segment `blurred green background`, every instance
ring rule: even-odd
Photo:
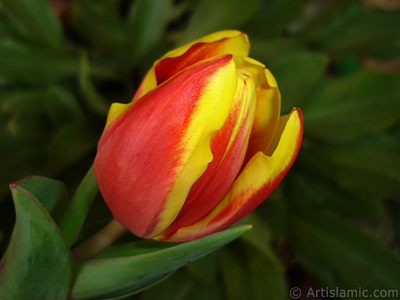
[[[295,286],[306,292],[309,287],[380,290],[396,289],[399,293],[393,299],[400,297],[400,206],[400,0],[382,0],[185,0],[0,0],[0,254],[4,253],[14,225],[13,206],[8,186],[12,182],[28,175],[42,175],[64,181],[71,193],[92,163],[110,104],[114,102],[129,102],[145,73],[155,60],[169,50],[214,31],[226,29],[239,29],[248,34],[252,48],[250,56],[264,63],[276,78],[282,94],[282,113],[288,113],[293,106],[301,107],[304,115],[304,139],[298,159],[288,175],[273,194],[258,208],[241,222],[253,224],[254,228],[239,240],[179,270],[159,284],[131,298],[140,300],[223,299],[290,299],[289,289]],[[93,220],[108,215],[100,198],[95,205]]]

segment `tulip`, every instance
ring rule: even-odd
[[[248,57],[250,47],[247,36],[240,31],[230,30],[208,35],[168,53],[154,63],[129,104],[114,103],[110,109],[105,129],[99,143],[94,165],[94,172],[103,198],[117,221],[139,237],[168,241],[185,241],[199,238],[226,228],[248,214],[267,198],[291,167],[298,153],[302,138],[302,117],[300,109],[294,108],[288,115],[280,116],[280,93],[274,78],[264,65]]]

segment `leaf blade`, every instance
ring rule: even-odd
[[[205,255],[231,241],[243,234],[251,228],[251,226],[242,226],[213,234],[204,238],[184,243],[162,250],[147,254],[128,257],[122,257],[110,259],[97,259],[86,262],[80,265],[78,270],[75,274],[75,283],[72,292],[72,299],[81,299],[89,297],[97,297],[104,294],[117,292],[130,286],[143,285],[146,281],[151,281],[158,277],[175,270],[193,260]]]
[[[60,48],[63,46],[63,38],[61,25],[55,14],[55,13],[47,1],[39,0],[26,1],[22,0],[2,0],[2,8],[6,10],[8,14],[12,15],[15,25],[21,35],[33,41],[39,42],[51,47]]]
[[[67,299],[71,282],[72,274],[72,260],[71,255],[56,225],[42,205],[28,192],[20,186],[12,183],[11,188],[16,208],[17,220],[9,247],[1,262],[0,287],[0,299],[30,299],[35,300],[43,299],[50,300],[54,299],[58,300]],[[47,248],[44,252],[44,244]]]
[[[291,230],[292,235],[290,240],[294,249],[303,265],[313,272],[322,284],[330,288],[355,289],[360,289],[371,291],[400,289],[400,262],[398,258],[376,241],[367,235],[338,217],[320,212],[316,214],[304,213],[293,216]]]

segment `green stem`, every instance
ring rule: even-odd
[[[59,223],[59,227],[68,245],[72,245],[76,238],[83,224],[95,197],[98,192],[98,186],[93,171],[93,167],[91,167],[82,181],[75,193],[62,218]]]
[[[127,232],[127,229],[121,225],[114,219],[95,234],[77,246],[72,250],[74,257],[78,260],[89,259],[95,256],[100,253],[112,244]]]

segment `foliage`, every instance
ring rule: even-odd
[[[345,289],[378,290],[400,290],[399,232],[400,228],[399,196],[400,192],[400,84],[400,8],[390,10],[366,5],[363,1],[273,0],[119,0],[115,1],[73,0],[68,1],[22,0],[0,0],[0,7],[0,189],[0,252],[3,257],[0,267],[0,299],[59,299],[100,299],[100,288],[106,300],[126,295],[132,299],[289,299],[290,287],[301,287],[303,294],[311,286]],[[148,67],[167,50],[214,31],[233,28],[243,30],[250,38],[252,57],[264,63],[276,77],[282,94],[282,110],[285,114],[294,106],[300,107],[304,115],[304,140],[298,159],[290,172],[274,193],[240,224],[253,224],[253,229],[234,242],[176,271],[179,267],[206,254],[243,234],[249,227],[238,227],[189,243],[177,245],[138,241],[131,235],[123,236],[128,246],[117,245],[93,260],[77,263],[72,272],[73,259],[69,249],[104,223],[110,215],[99,196],[79,188],[70,203],[67,195],[74,193],[80,180],[92,163],[109,105],[113,102],[129,102]],[[11,184],[13,203],[7,184],[32,174],[39,175]],[[150,263],[145,265],[138,259],[142,254]],[[158,285],[140,292],[144,288],[163,279]],[[79,210],[79,216],[71,213],[71,206]],[[78,202],[82,195],[92,202]],[[103,281],[96,281],[96,274],[104,275]],[[63,182],[48,179],[40,176],[56,178]],[[14,232],[14,209],[17,215]]]

